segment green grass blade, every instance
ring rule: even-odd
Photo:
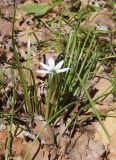
[[[109,140],[110,138],[110,136],[101,118],[98,112],[97,113],[97,108],[96,110],[95,105],[90,96],[85,86],[84,85],[82,80],[78,74],[78,77],[79,81],[82,86],[82,88],[83,88],[88,99],[92,107],[93,111],[95,115],[99,121],[99,122],[101,125],[108,138]]]

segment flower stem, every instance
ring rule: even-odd
[[[58,76],[54,71],[53,73],[49,75],[48,82],[48,86],[46,100],[46,106],[45,119],[47,120],[52,116],[53,116],[54,109],[56,102],[56,95],[57,91],[56,93],[58,82]]]
[[[50,106],[50,102],[52,94],[52,84],[51,86],[53,79],[53,77],[49,76],[48,81],[48,87],[46,101],[46,106],[45,119],[48,120],[49,116]]]

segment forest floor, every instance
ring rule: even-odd
[[[15,0],[15,6],[13,0],[1,0],[0,3],[0,85],[0,160],[15,160],[116,160],[116,1],[94,0],[21,0]],[[65,63],[65,67],[69,67],[70,76],[75,77],[77,71],[81,78],[74,82],[74,87],[71,79],[68,76],[67,80],[62,76],[63,80],[58,83],[54,80],[50,87],[56,85],[64,84],[70,85],[63,96],[64,90],[63,86],[60,94],[60,88],[58,91],[56,86],[49,101],[46,100],[47,89],[48,85],[48,75],[37,73],[38,69],[46,68],[41,64],[49,64],[50,57],[58,63],[62,59],[68,60],[68,63]],[[46,104],[47,102],[50,103],[50,110],[47,118]],[[35,8],[40,4],[45,5],[42,9]],[[70,60],[75,67],[71,70]],[[56,105],[60,105],[59,109],[54,110]],[[73,34],[74,36],[70,45],[70,38]],[[60,75],[68,75],[68,72],[59,74]],[[76,60],[75,56],[78,52],[80,53]],[[63,53],[68,53],[68,59]],[[78,64],[83,67],[75,68]],[[30,79],[30,70],[33,76]],[[66,105],[70,105],[70,108],[65,108]],[[58,93],[60,98],[56,100]],[[31,109],[25,107],[31,105]],[[72,92],[77,89],[79,92]],[[89,77],[84,82],[84,78]],[[78,81],[79,85],[75,85]],[[77,39],[74,38],[77,34]],[[76,64],[77,60],[80,63]],[[91,69],[88,75],[89,68]],[[83,83],[80,82],[83,78]],[[75,45],[76,42],[79,47]],[[81,88],[75,88],[77,86]]]

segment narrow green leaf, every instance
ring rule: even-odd
[[[107,129],[104,124],[96,108],[94,103],[89,94],[84,84],[83,83],[83,82],[79,75],[77,75],[79,81],[82,86],[83,90],[84,90],[87,97],[91,105],[93,112],[99,121],[99,122],[101,125],[103,129],[106,134],[107,137],[110,141],[110,136],[108,131],[107,130]]]
[[[48,5],[44,3],[40,3],[42,4],[30,4],[22,7],[22,10],[27,12],[28,13],[32,13],[36,15],[37,16],[42,16],[46,14],[46,13],[52,9],[52,6]]]

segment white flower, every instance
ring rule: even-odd
[[[60,61],[59,63],[55,65],[55,62],[53,58],[49,58],[51,59],[48,59],[48,65],[45,64],[40,62],[40,65],[46,70],[37,70],[36,72],[38,73],[47,74],[60,73],[65,72],[69,70],[69,68],[63,68],[61,69],[62,66],[64,62],[64,60]]]

